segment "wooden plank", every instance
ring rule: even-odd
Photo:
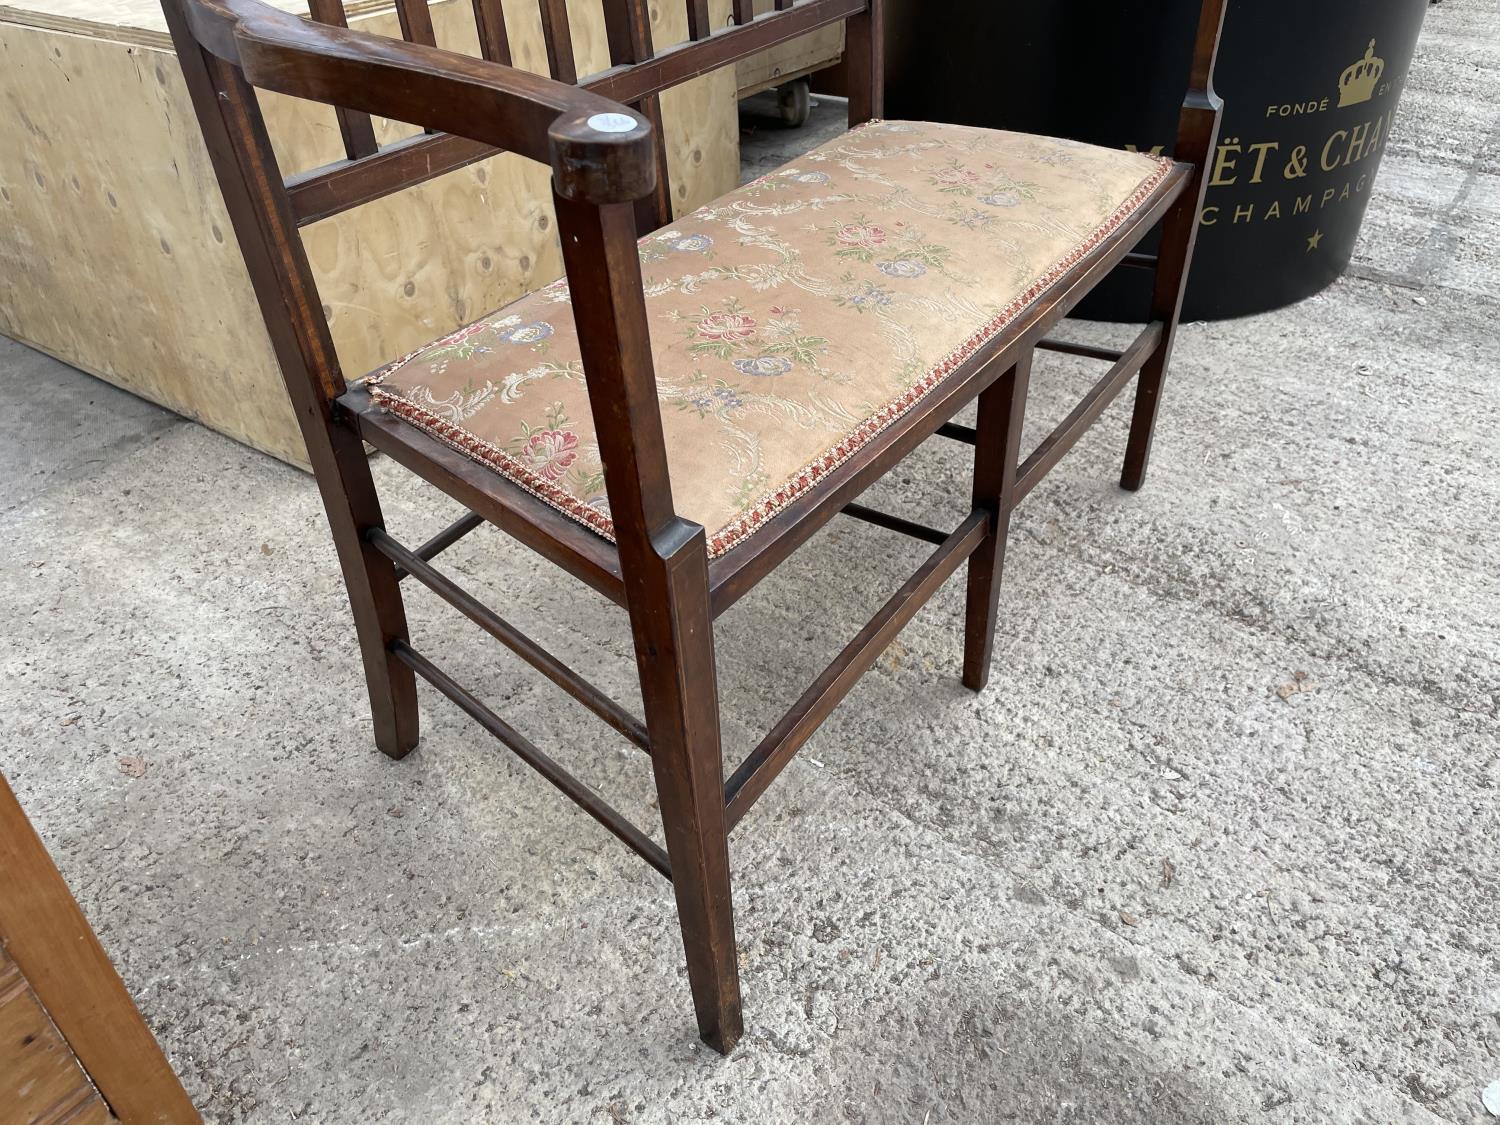
[[[102,1108],[103,1102],[54,1024],[41,1006],[18,967],[0,948],[0,1108],[8,1121],[55,1122],[84,1110],[91,1102]]]
[[[0,332],[294,464],[305,465],[305,453],[192,113],[181,74],[165,38],[158,0],[36,0],[38,10],[0,9],[0,54],[15,107],[0,123]],[[510,156],[472,157],[462,170],[303,230],[342,366],[355,374],[370,370],[559,276],[562,266],[550,200],[550,169]],[[675,209],[691,209],[733,188],[738,177],[738,137],[731,74],[701,78],[662,102]],[[345,146],[333,110],[273,94],[261,99],[281,167],[291,173],[342,160]],[[430,8],[439,45],[478,55],[479,43],[470,3],[438,0]],[[582,5],[571,27],[580,65],[603,71],[610,65],[601,17]],[[540,25],[509,5],[516,65],[539,72],[546,68]],[[349,22],[377,34],[399,35],[398,17],[388,4],[348,0]],[[652,33],[660,44],[687,37],[681,5],[662,4]],[[421,134],[407,125],[376,119],[375,138],[386,146]],[[140,26],[108,26],[111,15]]]
[[[0,941],[67,1044],[117,1116],[126,1121],[199,1122],[199,1117],[78,906],[5,780],[0,776]],[[54,1059],[45,1063],[44,1073],[55,1073]],[[67,1093],[59,1084],[58,1099]]]

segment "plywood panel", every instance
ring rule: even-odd
[[[736,63],[738,94],[742,97],[776,85],[782,81],[836,64],[843,56],[845,28],[842,22],[818,30]],[[754,0],[753,10],[758,15],[773,11],[775,0]]]
[[[111,1120],[103,1103],[68,1046],[29,987],[17,966],[0,950],[0,1110],[8,1122],[61,1122],[69,1113],[80,1113],[78,1120]]]
[[[0,330],[113,382],[288,460],[302,456],[291,414],[174,57],[157,50],[11,24],[0,24],[0,53],[8,67],[0,110]]]
[[[281,458],[302,464],[301,443],[155,0],[43,0],[25,9],[0,6],[0,55],[8,63],[0,107],[0,330]],[[310,227],[303,233],[345,372],[358,376],[562,273],[546,167],[500,156]],[[676,209],[691,209],[734,187],[739,171],[732,68],[687,83],[663,99]],[[285,173],[327,164],[343,155],[332,109],[266,94],[262,107]],[[599,0],[570,0],[579,73],[590,74],[609,66]],[[545,58],[535,0],[504,0],[517,66],[545,73]],[[471,6],[459,0],[440,0],[431,7],[440,45],[477,54]],[[658,47],[686,38],[685,8],[668,2],[652,11]],[[351,24],[379,34],[397,34],[397,20],[389,8],[351,4]],[[376,120],[382,141],[409,134],[410,125]],[[715,0],[716,19],[728,22],[728,0]]]

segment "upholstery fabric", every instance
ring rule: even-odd
[[[674,503],[679,514],[706,527],[710,556],[722,556],[911,407],[1146,202],[1168,173],[1171,161],[1058,139],[942,124],[879,121],[852,131],[641,240],[640,254]],[[560,280],[416,352],[365,380],[375,402],[497,471],[603,536],[613,533],[566,282]]]

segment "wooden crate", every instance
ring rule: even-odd
[[[25,8],[0,4],[0,47],[7,112],[0,115],[0,331],[289,462],[305,464],[298,434],[156,0],[32,0]],[[355,377],[562,274],[550,202],[549,169],[502,155],[304,229],[304,240],[327,306],[340,361]],[[689,210],[736,186],[739,164],[735,74],[727,68],[662,96],[675,208]],[[284,173],[307,169],[338,159],[343,153],[332,109],[266,93],[263,106]],[[588,75],[609,65],[599,0],[569,0],[578,70]],[[536,0],[504,0],[517,66],[545,73],[546,63]],[[465,0],[434,0],[431,6],[439,45],[477,55],[472,9]],[[398,35],[395,11],[382,3],[350,3],[350,25],[376,33]],[[659,47],[687,38],[684,4],[652,5],[654,40]],[[376,121],[381,141],[412,134],[409,126]],[[729,20],[729,0],[713,0],[716,23]],[[280,6],[305,13],[305,0],[277,0]]]
[[[842,59],[844,46],[844,24],[840,22],[816,30],[789,42],[738,62],[736,66],[736,82],[739,97],[744,97],[839,63]],[[757,16],[774,10],[775,0],[754,0],[753,10]]]
[[[109,1122],[153,1122],[162,1125],[198,1125],[200,1118],[4,778],[0,775],[0,1121],[44,1125],[98,1125]]]

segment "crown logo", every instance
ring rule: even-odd
[[[1384,60],[1374,55],[1375,41],[1372,39],[1362,59],[1343,71],[1339,80],[1339,107],[1356,105],[1370,100],[1374,94],[1376,85],[1384,70]]]

